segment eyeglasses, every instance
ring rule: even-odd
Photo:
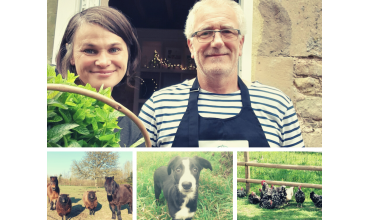
[[[192,34],[191,37],[196,37],[200,43],[207,43],[213,41],[215,34],[215,32],[220,32],[222,39],[224,42],[235,41],[238,37],[239,34],[240,36],[240,30],[236,29],[222,29],[222,30],[215,31],[217,30],[206,30],[198,31]]]

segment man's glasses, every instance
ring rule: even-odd
[[[198,31],[192,34],[191,37],[196,37],[200,43],[207,43],[213,41],[215,34],[215,32],[220,32],[222,39],[224,42],[235,41],[240,33],[240,30],[236,29],[222,29],[222,30],[215,31],[217,30],[206,30]]]

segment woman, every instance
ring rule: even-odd
[[[126,82],[129,86],[133,87],[130,83],[129,79],[133,74],[135,69],[140,61],[141,52],[136,33],[125,16],[115,9],[103,6],[98,6],[87,9],[73,16],[70,20],[65,31],[56,60],[57,71],[62,74],[63,78],[67,76],[67,71],[73,72],[79,76],[75,83],[84,85],[88,83],[98,91],[103,83],[105,88],[109,87],[113,90],[114,86],[121,84]],[[121,133],[121,139],[120,143],[121,147],[129,147],[143,136],[137,126],[127,117],[120,117],[117,124],[122,128]],[[139,146],[145,146],[144,143]]]

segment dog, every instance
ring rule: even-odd
[[[206,159],[196,156],[189,158],[183,158],[178,156],[171,159],[167,166],[160,166],[154,173],[154,185],[156,202],[158,202],[162,190],[168,206],[169,213],[172,219],[189,220],[193,217],[197,209],[198,191],[200,173],[203,168],[207,168],[212,171],[211,163]]]

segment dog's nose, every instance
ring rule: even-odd
[[[191,188],[192,187],[192,183],[190,182],[183,182],[182,185],[183,188],[187,190]]]

